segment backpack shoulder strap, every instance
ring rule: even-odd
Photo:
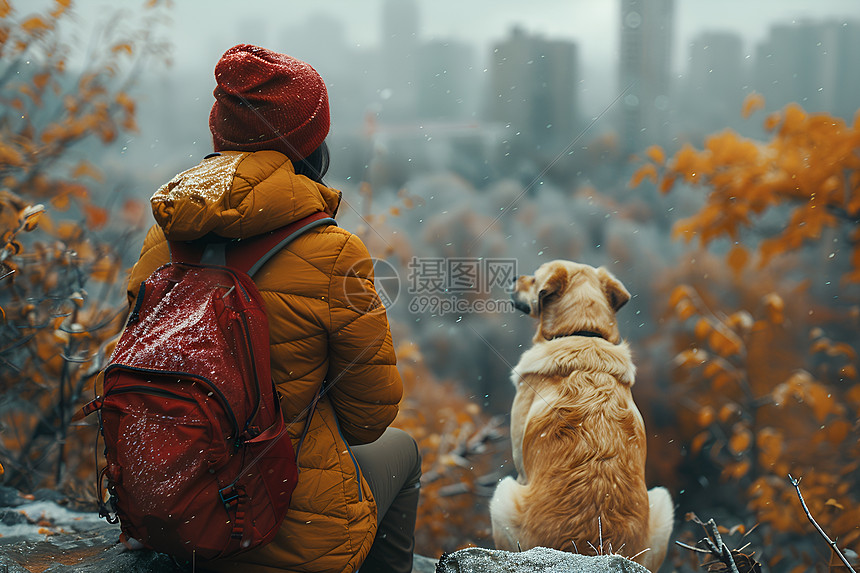
[[[226,251],[226,266],[245,272],[251,277],[273,256],[294,239],[305,232],[315,227],[323,225],[337,225],[335,220],[323,212],[318,212],[263,235],[231,244]]]
[[[244,240],[230,241],[225,240],[207,243],[195,242],[168,241],[173,262],[178,262],[229,267],[246,273],[252,277],[269,259],[294,239],[311,228],[322,225],[337,225],[336,221],[324,212],[317,212],[273,231]]]

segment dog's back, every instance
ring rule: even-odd
[[[632,556],[652,545],[649,517],[666,524],[666,511],[662,504],[653,512],[644,480],[646,449],[644,425],[630,391],[634,370],[626,344],[616,345],[598,339],[579,339],[541,344],[526,352],[515,370],[515,376],[520,377],[517,400],[532,397],[527,416],[520,422],[512,419],[512,436],[514,424],[522,423],[521,470],[524,484],[510,479],[501,483],[491,505],[494,533],[498,530],[497,545],[513,550],[544,546],[568,551],[614,553]],[[659,556],[643,554],[637,560],[643,563]],[[669,498],[668,528],[671,533],[672,510]],[[661,546],[665,550],[668,533]]]

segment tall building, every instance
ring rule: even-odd
[[[446,121],[472,119],[477,95],[475,57],[472,46],[463,42],[435,40],[423,43],[418,50],[417,73],[417,110],[420,117],[431,120]]]
[[[727,32],[706,32],[697,36],[691,43],[682,100],[683,111],[689,123],[706,133],[739,123],[743,99],[745,95],[746,73],[744,66],[743,43],[739,34]]]
[[[562,143],[569,143],[576,135],[578,100],[576,85],[578,75],[577,64],[577,46],[572,42],[546,39],[526,34],[521,28],[514,28],[508,38],[495,45],[491,59],[489,97],[486,115],[488,120],[510,125],[513,145],[520,146],[556,147]]]
[[[673,36],[674,0],[621,0],[621,35],[619,91],[627,90],[621,101],[620,130],[622,151],[633,154],[652,143],[661,143],[668,137],[671,77],[671,53]]]
[[[856,72],[856,63],[860,57],[860,40],[858,36],[858,23],[854,21],[805,21],[797,23],[772,26],[768,38],[757,47],[755,64],[754,87],[764,95],[769,109],[779,109],[791,102],[796,102],[809,112],[826,111],[840,115],[850,120],[860,105],[860,81]]]
[[[836,84],[834,88],[833,113],[851,122],[860,110],[860,74],[856,73],[857,63],[860,59],[860,21],[856,20],[828,23],[828,29],[833,30],[832,40],[835,47],[837,62]]]
[[[419,42],[420,16],[417,0],[385,0],[383,4],[382,23],[381,61],[383,65],[380,89],[382,93],[383,105],[381,116],[388,119],[397,121],[416,116],[417,99],[417,65]]]

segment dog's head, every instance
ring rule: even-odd
[[[540,265],[534,275],[517,277],[512,295],[515,307],[538,319],[539,326],[534,338],[535,342],[572,334],[579,332],[594,333],[613,343],[618,343],[620,339],[615,313],[629,301],[630,294],[620,281],[603,267],[595,268],[591,266],[567,261],[557,260]]]

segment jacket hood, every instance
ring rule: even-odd
[[[198,165],[179,174],[156,191],[151,200],[153,215],[169,240],[183,241],[194,240],[211,233],[228,238],[246,238],[276,229],[316,212],[323,211],[331,216],[335,216],[341,197],[341,192],[296,174],[290,160],[280,152],[266,150],[253,153],[229,151],[209,156]]]

